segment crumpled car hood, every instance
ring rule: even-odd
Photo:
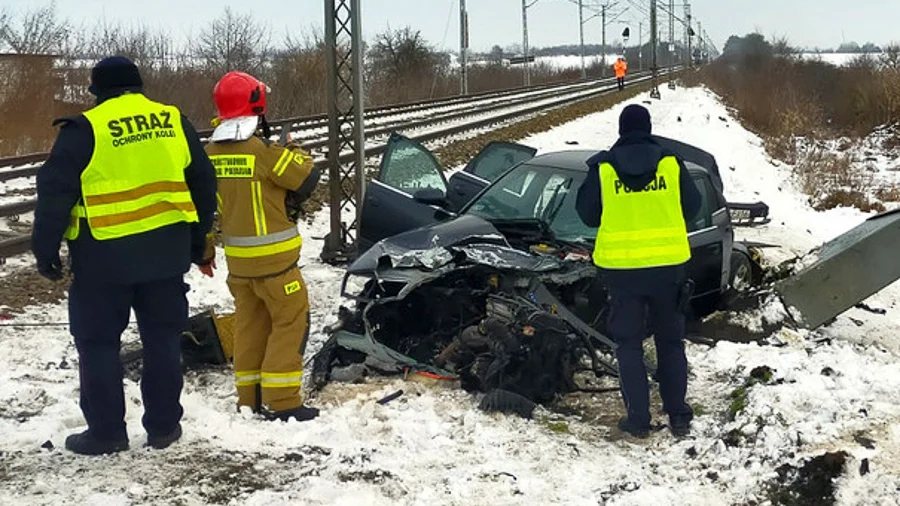
[[[377,270],[412,268],[432,270],[448,264],[455,260],[461,260],[477,264],[489,265],[502,269],[523,270],[535,272],[551,271],[560,268],[560,261],[554,258],[534,255],[512,248],[503,235],[489,222],[475,215],[463,215],[453,220],[417,229],[382,240],[374,245],[349,266],[348,274],[359,275],[373,274]]]

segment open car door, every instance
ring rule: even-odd
[[[705,306],[713,305],[728,282],[731,251],[733,247],[733,231],[724,197],[716,188],[707,170],[691,162],[685,162],[693,181],[701,195],[702,205],[696,216],[687,223],[692,256],[687,265],[687,274],[695,283],[694,295],[698,300],[694,302],[701,305],[702,312],[706,312]]]
[[[714,189],[720,193],[724,193],[724,186],[716,159],[712,154],[697,147],[686,143],[662,136],[652,135],[653,139],[663,147],[674,152],[686,162],[691,162],[705,168],[709,173],[709,177]],[[732,226],[753,226],[766,224],[770,222],[769,213],[769,208],[764,202],[749,203],[727,202],[727,207],[730,213]]]
[[[360,255],[381,239],[452,217],[446,210],[447,183],[440,165],[432,153],[417,142],[394,132],[389,139],[379,167],[378,175],[367,185],[362,205],[359,227],[359,251]]]
[[[453,174],[449,180],[449,190],[447,194],[449,209],[455,212],[458,211],[482,190],[515,165],[533,158],[537,151],[536,149],[525,145],[509,142],[493,141],[488,144],[460,171]]]

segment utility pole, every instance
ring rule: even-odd
[[[685,2],[684,9],[685,7],[685,45],[687,57],[685,59],[687,67],[691,69],[693,65],[692,42],[692,16],[690,2]]]
[[[524,82],[525,86],[530,86],[530,72],[528,58],[528,40],[527,17],[528,0],[522,0],[523,37],[523,50]]]
[[[329,136],[327,158],[330,195],[330,233],[327,237],[321,256],[322,260],[331,263],[339,263],[355,257],[358,252],[358,228],[365,188],[365,146],[363,116],[364,110],[363,51],[360,0],[325,0],[326,64],[327,68]],[[354,209],[354,217],[349,227],[343,223],[342,211],[348,208]],[[345,162],[341,158],[341,153],[351,151],[354,156]]]
[[[642,29],[643,21],[639,21],[639,45],[638,49],[639,63],[639,70],[643,71],[643,48]]]
[[[651,50],[652,55],[651,60],[652,86],[649,97],[658,99],[661,98],[658,86],[658,61],[657,57],[658,49],[657,11],[657,0],[651,0],[650,5],[650,14]]]
[[[581,70],[581,77],[583,80],[586,79],[585,53],[584,46],[584,30],[583,7],[583,0],[578,0],[579,29],[580,31],[580,48]]]
[[[606,57],[606,22],[607,4],[604,4],[601,8],[602,36],[601,48],[602,58],[602,64],[601,66],[602,70],[601,77],[606,77],[606,70],[607,66]]]
[[[669,62],[670,66],[674,66],[676,53],[675,48],[675,18],[674,14],[675,4],[675,0],[669,0],[669,56],[670,54]],[[676,88],[674,80],[674,74],[670,68],[669,77],[668,88],[673,90]]]
[[[469,41],[468,38],[468,19],[466,7],[466,0],[460,0],[460,53],[461,75],[461,87],[460,91],[461,95],[468,95],[468,73],[467,66]]]
[[[705,63],[704,50],[704,41],[703,36],[702,23],[698,20],[697,24],[698,28],[697,35],[698,33],[698,48],[700,51],[700,63],[701,65]]]

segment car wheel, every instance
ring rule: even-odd
[[[742,292],[747,291],[753,286],[753,273],[751,261],[749,257],[743,253],[738,251],[733,251],[731,258],[730,281],[729,285],[731,289],[737,292]]]

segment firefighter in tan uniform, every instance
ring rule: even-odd
[[[295,418],[301,422],[318,416],[318,409],[303,406],[301,391],[304,352],[309,332],[309,298],[298,264],[302,239],[293,220],[289,218],[286,202],[287,195],[302,201],[311,193],[320,178],[311,156],[297,147],[286,148],[269,142],[265,119],[267,86],[250,75],[239,72],[229,72],[217,84],[213,92],[219,123],[205,148],[216,170],[218,182],[219,222],[229,273],[227,282],[235,303],[234,367],[239,407],[247,406],[271,420]],[[212,276],[211,267],[205,273]],[[263,137],[256,135],[261,128]]]

